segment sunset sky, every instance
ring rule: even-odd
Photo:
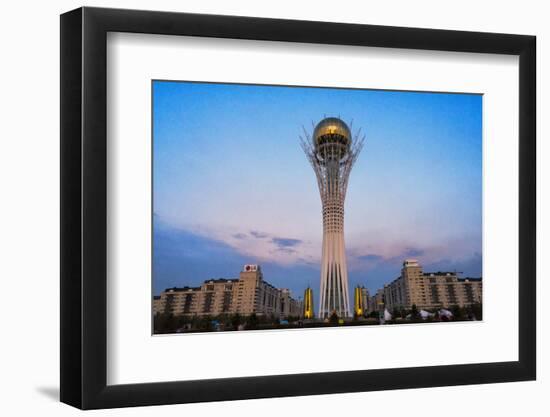
[[[155,294],[170,286],[198,285],[208,278],[236,278],[244,263],[261,263],[266,281],[276,286],[290,288],[298,298],[309,283],[318,297],[322,235],[321,203],[314,173],[300,146],[299,137],[303,126],[308,130],[325,116],[339,116],[347,122],[353,121],[353,133],[360,127],[366,136],[365,145],[351,173],[345,207],[345,237],[350,287],[361,284],[374,291],[399,275],[404,258],[417,258],[427,271],[458,270],[469,276],[482,276],[482,99],[481,95],[196,83],[155,81],[153,85],[153,169],[154,229],[153,290]]]

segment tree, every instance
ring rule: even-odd
[[[417,319],[421,316],[419,316],[419,312],[417,307],[416,304],[413,304],[411,308],[411,318],[413,319]]]
[[[453,315],[453,319],[456,320],[460,320],[464,318],[464,312],[462,308],[458,305],[454,305],[451,307],[451,311]]]
[[[481,303],[474,303],[469,306],[466,310],[467,310],[468,319],[473,320],[482,320],[482,307]]]
[[[337,325],[339,322],[339,318],[336,312],[337,311],[333,311],[329,319],[329,323],[334,324],[332,325]]]
[[[189,317],[184,315],[179,315],[181,316],[177,316],[177,328],[179,329],[184,328],[188,323],[189,325],[190,321]]]
[[[234,329],[237,330],[238,330],[239,325],[240,325],[242,320],[240,315],[241,314],[237,313],[232,316],[231,323]]]
[[[272,313],[269,317],[269,323],[272,324],[277,324],[279,323],[279,319],[276,315]]]
[[[253,312],[248,318],[246,327],[248,328],[246,329],[257,329],[259,320],[258,319],[257,315]]]
[[[401,317],[401,311],[398,307],[394,307],[393,310],[392,315],[394,320],[395,319],[399,317]]]
[[[199,328],[203,330],[212,330],[212,321],[210,316],[203,316],[200,320]]]
[[[170,312],[168,311],[163,313],[157,313],[154,318],[154,327],[155,333],[172,333],[176,332],[177,328],[178,321],[176,317]]]

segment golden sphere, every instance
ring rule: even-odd
[[[323,156],[323,158],[342,158],[348,153],[352,136],[351,131],[345,122],[339,118],[335,117],[329,117],[320,121],[316,126],[313,133],[313,139],[315,146],[317,152]]]

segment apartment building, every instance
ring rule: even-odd
[[[295,316],[301,316],[302,310],[301,303],[293,298],[289,290],[276,288],[263,279],[263,275],[259,265],[245,265],[238,279],[213,279],[204,281],[199,287],[180,287],[168,288],[161,293],[159,298],[153,300],[153,312],[170,312],[176,315],[196,315],[200,316],[207,315],[214,316],[222,314],[236,314],[249,315],[253,313],[260,315],[273,315],[282,317]]]
[[[413,259],[404,260],[400,276],[383,288],[383,300],[385,307],[389,310],[396,308],[410,309],[414,303],[418,309],[434,309],[456,305],[463,307],[482,302],[482,278],[460,278],[457,272],[423,272],[422,267],[418,261]]]

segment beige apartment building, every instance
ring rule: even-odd
[[[292,298],[289,290],[276,288],[263,279],[263,275],[259,265],[245,265],[238,279],[213,279],[205,281],[200,287],[194,287],[168,288],[161,293],[159,298],[153,300],[153,312],[170,312],[176,315],[196,315],[200,316],[209,315],[214,316],[222,314],[236,314],[249,315],[253,313],[260,315],[273,315],[281,317],[296,316],[301,316],[301,303]]]
[[[281,289],[281,294],[280,311],[281,317],[302,317],[304,312],[303,309],[303,302],[300,301],[293,298],[290,290],[285,288],[286,289]]]
[[[370,310],[371,298],[370,294],[368,289],[363,286],[361,288],[361,293],[363,301],[364,308],[364,312],[365,314]]]
[[[154,296],[152,305],[153,315],[163,311],[162,301],[160,296]]]
[[[383,298],[384,306],[390,311],[394,308],[410,309],[414,303],[418,309],[435,309],[457,305],[463,307],[482,302],[482,278],[459,278],[457,272],[423,272],[422,267],[417,260],[409,259],[404,261],[400,276],[389,284],[385,285],[383,289]]]
[[[384,307],[384,289],[378,289],[376,293],[372,296],[369,297],[369,301],[367,305],[367,311],[370,313],[376,311],[376,312],[380,311],[380,309]]]

